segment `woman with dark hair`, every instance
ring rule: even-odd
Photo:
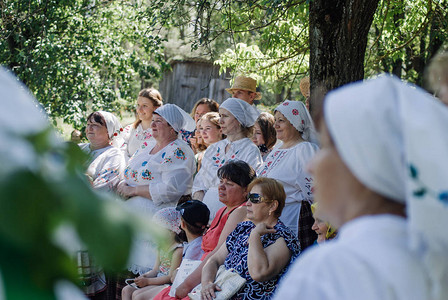
[[[90,143],[79,144],[80,148],[89,155],[88,165],[86,173],[94,189],[106,191],[114,190],[120,181],[125,167],[125,159],[121,150],[113,145],[120,143],[120,134],[122,130],[119,120],[113,114],[103,111],[97,111],[90,114],[87,118],[87,124],[85,134]],[[106,289],[107,287],[105,275],[101,267],[95,264],[90,254],[86,249],[77,251],[78,268],[82,271],[80,275],[83,286],[83,290],[87,296],[94,296],[98,299],[106,297]]]
[[[448,223],[448,211],[447,198],[448,184],[447,171],[448,167],[446,129],[448,125],[448,109],[426,92],[395,77],[384,75],[370,80],[353,83],[328,93],[323,106],[323,118],[319,125],[321,141],[321,148],[310,164],[309,169],[315,180],[315,200],[319,205],[319,214],[327,221],[338,228],[338,237],[306,252],[295,263],[283,281],[276,295],[276,299],[292,299],[300,295],[301,299],[325,300],[338,299],[390,300],[427,299],[448,299],[448,237],[446,230]]]
[[[219,110],[219,105],[215,100],[207,98],[200,98],[195,104],[191,112],[191,116],[195,121],[196,122],[205,114],[209,112],[218,112]]]
[[[277,141],[276,132],[274,126],[275,121],[274,116],[266,112],[262,112],[257,119],[254,125],[254,133],[252,138],[253,142],[257,145],[264,161],[275,145]]]
[[[287,227],[279,219],[285,204],[286,195],[282,185],[274,179],[266,178],[256,178],[248,187],[249,191],[247,203],[247,221],[240,223],[228,237],[226,241],[209,259],[202,272],[202,288],[201,293],[202,299],[212,300],[215,295],[215,291],[219,289],[214,281],[219,266],[223,264],[228,269],[233,268],[242,277],[246,279],[245,284],[231,299],[269,299],[274,293],[278,283],[290,264],[300,253],[300,247],[296,235]]]
[[[98,111],[90,114],[87,118],[87,125],[85,131],[86,137],[90,142],[79,144],[80,148],[89,155],[88,166],[86,173],[94,188],[99,189],[111,190],[115,188],[122,178],[121,177],[125,167],[125,160],[123,154],[117,147],[113,146],[121,142],[120,137],[122,130],[119,120],[113,114],[103,111]]]
[[[218,170],[218,176],[220,181],[219,188],[219,199],[225,206],[219,209],[209,228],[203,237],[202,242],[202,248],[205,252],[202,258],[202,262],[194,272],[188,276],[185,280],[176,290],[176,298],[185,298],[189,292],[201,282],[201,274],[203,266],[207,261],[220,246],[225,243],[227,236],[234,230],[238,223],[242,222],[246,217],[247,212],[246,207],[247,189],[249,185],[255,178],[255,170],[243,161],[230,161]],[[153,299],[176,299],[168,296],[169,290],[165,290]]]
[[[126,159],[128,159],[139,149],[145,148],[152,139],[153,141],[151,125],[153,113],[156,109],[163,105],[162,97],[158,90],[151,88],[145,88],[139,92],[137,100],[136,113],[136,119],[134,123],[125,127],[123,136],[124,142],[123,146],[121,147],[125,154]]]

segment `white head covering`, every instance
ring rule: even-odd
[[[153,217],[153,221],[160,226],[167,229],[172,231],[178,234],[181,232],[180,226],[181,224],[181,215],[179,211],[174,207],[169,207],[161,209],[155,213]]]
[[[324,112],[325,120],[331,136],[342,159],[354,175],[367,187],[398,202],[406,202],[410,235],[410,246],[422,257],[432,282],[433,299],[448,299],[448,197],[448,138],[447,134],[448,124],[448,109],[420,88],[408,85],[391,76],[382,76],[372,80],[351,84],[329,93],[324,104]]]
[[[111,113],[104,111],[98,111],[99,114],[104,118],[106,123],[106,127],[108,131],[109,138],[112,139],[120,134],[123,130],[121,126],[120,122],[116,116]]]
[[[274,111],[278,111],[283,114],[294,127],[298,131],[302,133],[302,138],[307,141],[318,144],[318,140],[314,124],[312,119],[306,107],[302,102],[298,101],[285,100],[285,101],[276,107]]]
[[[154,112],[164,118],[175,131],[179,133],[182,129],[186,131],[194,131],[196,125],[194,121],[189,114],[175,104],[165,104],[154,111]]]
[[[123,143],[124,142],[121,136],[122,131],[123,133],[123,129],[121,126],[120,122],[117,117],[113,114],[105,111],[96,111],[105,119],[106,125],[106,126],[111,144],[116,147],[120,147]]]
[[[220,106],[220,108],[223,108],[229,111],[238,121],[242,126],[246,127],[250,127],[254,125],[256,120],[260,114],[253,106],[242,100],[237,98],[229,98],[223,102]]]

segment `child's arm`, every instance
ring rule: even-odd
[[[152,278],[157,276],[159,270],[160,264],[160,258],[158,253],[157,256],[155,263],[153,267],[154,268],[141,276],[144,278]]]
[[[139,281],[135,280],[135,282],[137,286],[142,287],[150,285],[160,285],[167,284],[171,283],[171,272],[175,270],[180,264],[180,262],[182,258],[182,253],[183,249],[181,248],[176,248],[178,249],[174,250],[171,262],[170,273],[167,275],[158,277],[146,278],[140,279]],[[175,265],[173,270],[173,264]]]
[[[168,275],[170,279],[170,282],[168,283],[172,283],[177,273],[177,269],[178,269],[182,261],[183,247],[178,247],[173,253],[172,259],[171,262],[170,270]]]

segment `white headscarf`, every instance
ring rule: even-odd
[[[154,111],[154,112],[164,118],[169,124],[176,132],[180,133],[181,130],[189,131],[193,131],[196,127],[195,123],[191,116],[178,106],[174,104],[165,104]]]
[[[121,134],[123,131],[123,127],[122,129],[121,124],[117,117],[113,114],[105,111],[96,111],[105,119],[106,125],[106,126],[111,144],[116,147],[120,147],[123,143],[124,142],[122,138]]]
[[[302,133],[302,138],[307,141],[318,144],[318,140],[314,124],[312,119],[308,111],[305,106],[302,102],[298,101],[285,100],[285,101],[276,107],[274,111],[278,111],[283,114],[294,127],[298,131]]]
[[[253,106],[242,100],[237,98],[229,98],[223,102],[220,106],[220,108],[223,108],[229,111],[238,121],[242,126],[246,127],[250,127],[254,125],[259,115],[259,113]]]
[[[448,109],[420,88],[406,84],[392,76],[381,76],[368,81],[351,84],[329,93],[324,104],[324,112],[325,120],[331,136],[342,159],[354,175],[367,187],[398,202],[406,202],[410,235],[410,247],[422,257],[432,282],[433,299],[448,299],[448,157]]]
[[[111,113],[104,111],[98,111],[99,114],[105,119],[107,131],[108,131],[109,138],[112,139],[120,134],[123,130],[121,126],[121,124],[117,117]]]

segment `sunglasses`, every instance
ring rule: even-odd
[[[257,204],[263,202],[272,202],[272,200],[265,199],[264,197],[259,194],[255,193],[249,193],[247,196],[247,200],[254,204]]]

